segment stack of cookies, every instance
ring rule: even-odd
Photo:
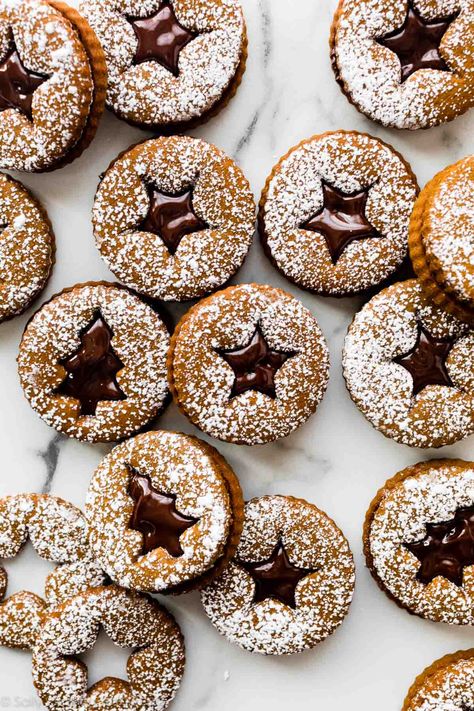
[[[151,428],[172,399],[189,422],[209,437],[240,445],[264,445],[288,436],[313,416],[330,380],[328,346],[317,319],[295,296],[268,284],[230,285],[251,247],[256,223],[265,255],[288,282],[321,297],[364,295],[366,302],[349,327],[342,356],[344,376],[351,399],[374,427],[393,441],[416,448],[443,447],[474,434],[474,155],[442,170],[422,191],[407,160],[389,143],[357,131],[332,130],[309,138],[288,151],[269,172],[257,210],[251,187],[238,165],[218,147],[182,133],[218,114],[236,93],[247,64],[247,31],[239,0],[84,0],[79,12],[56,0],[0,0],[0,167],[31,172],[53,171],[75,160],[92,141],[105,106],[121,120],[159,134],[122,151],[100,177],[91,215],[96,246],[118,283],[91,281],[66,287],[31,314],[21,339],[17,361],[21,386],[33,410],[56,431],[86,443],[118,443],[98,467],[91,480],[84,513],[66,501],[47,494],[19,494],[0,499],[0,558],[14,558],[29,538],[38,554],[57,565],[46,580],[43,598],[26,590],[6,598],[8,574],[0,567],[0,644],[31,650],[34,685],[45,708],[63,711],[94,709],[158,711],[167,707],[180,685],[185,659],[183,635],[172,615],[152,595],[178,595],[200,589],[203,608],[217,630],[247,651],[284,656],[314,647],[337,629],[348,612],[355,585],[354,560],[347,540],[334,521],[312,503],[290,496],[261,496],[245,503],[237,475],[216,448],[195,436]],[[473,1],[341,0],[331,29],[330,54],[337,81],[355,108],[384,126],[415,130],[450,121],[474,105],[474,22]],[[441,459],[412,466],[389,479],[370,504],[363,531],[366,564],[380,588],[401,607],[426,619],[458,625],[474,625],[474,463]],[[46,211],[28,189],[8,175],[0,174],[0,322],[25,312],[45,287],[55,261],[55,238]],[[441,659],[419,676],[405,700],[404,711],[470,711],[474,706],[474,649]],[[89,688],[87,666],[77,657],[95,645],[100,625],[118,646],[133,648],[127,663],[128,680],[106,677]],[[159,304],[193,300],[193,304],[171,329]]]

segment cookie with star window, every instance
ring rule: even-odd
[[[373,120],[385,126],[411,130],[430,127],[450,121],[474,106],[474,64],[472,52],[474,41],[474,0],[351,0],[340,0],[332,25],[330,40],[331,57],[335,76],[344,94],[357,109]]]
[[[424,293],[418,280],[410,280],[388,287],[369,301],[355,317],[346,336],[343,357],[343,370],[348,390],[354,402],[373,426],[385,435],[400,443],[420,448],[439,447],[454,443],[474,433],[474,331],[467,325],[434,304]]]
[[[19,376],[24,393],[31,406],[46,423],[68,436],[90,442],[108,442],[122,439],[135,433],[147,425],[162,411],[168,400],[166,377],[166,356],[169,344],[169,334],[159,314],[129,290],[106,282],[91,282],[66,289],[42,306],[28,322],[21,341],[18,359]]]
[[[185,136],[175,136],[144,141],[119,156],[107,170],[98,188],[93,209],[93,221],[96,243],[104,260],[117,277],[129,287],[155,299],[180,301],[198,298],[223,286],[240,267],[249,249],[255,229],[255,202],[248,182],[238,166],[218,148],[202,140]]]
[[[238,479],[223,457],[211,446],[194,437],[174,432],[154,431],[139,435],[117,446],[101,463],[93,476],[88,493],[86,511],[89,522],[91,545],[110,578],[124,587],[147,592],[180,593],[200,587],[218,575],[235,552],[242,526],[243,500]]]
[[[429,182],[420,195],[411,218],[409,244],[413,265],[428,296],[437,304],[462,320],[474,325],[474,154],[459,161],[443,170]]]
[[[194,425],[213,437],[238,444],[262,444],[287,436],[305,422],[315,411],[325,392],[329,375],[329,359],[327,345],[315,317],[296,298],[281,290],[267,285],[245,284],[227,288],[199,302],[182,317],[173,334],[168,359],[170,389],[178,406]]]
[[[304,289],[326,296],[346,296],[365,291],[380,284],[395,273],[407,256],[409,219],[418,193],[417,181],[408,163],[392,147],[373,137],[356,132],[337,131],[311,137],[292,149],[277,163],[267,181],[260,201],[259,220],[260,234],[265,251],[276,268],[288,279]]]
[[[53,170],[76,159],[92,141],[105,105],[105,95],[107,80],[104,54],[94,33],[83,17],[75,10],[62,2],[39,0],[19,0],[15,2],[0,1],[0,167],[35,172]]]
[[[367,566],[381,589],[394,601],[409,612],[433,621],[461,625],[474,625],[474,463],[457,460],[444,459],[418,463],[403,470],[387,481],[370,504],[365,520],[363,539]]]
[[[469,649],[446,655],[429,666],[417,677],[409,690],[404,702],[402,711],[474,711],[474,649]]]
[[[134,125],[164,133],[178,133],[207,120],[221,110],[235,94],[245,71],[247,52],[246,25],[239,0],[137,0],[82,0],[81,10],[97,34],[105,52],[109,78],[106,104],[119,117]]]
[[[243,530],[240,542],[233,559],[220,576],[200,593],[205,611],[219,632],[248,651],[264,654],[280,655],[297,653],[313,647],[333,633],[346,617],[353,594],[355,578],[354,562],[347,540],[332,519],[311,503],[288,496],[266,496],[253,499],[246,504]]]

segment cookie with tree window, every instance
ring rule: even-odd
[[[202,590],[201,599],[206,613],[219,632],[248,651],[264,654],[280,655],[297,653],[313,647],[333,633],[346,617],[353,594],[355,578],[354,562],[347,540],[331,518],[311,503],[288,496],[265,496],[253,499],[245,505],[243,533],[235,555],[220,577]]]
[[[26,397],[32,407],[46,423],[68,436],[91,442],[105,442],[119,440],[129,436],[146,426],[162,411],[167,401],[166,356],[169,344],[169,334],[159,314],[151,307],[127,289],[105,282],[91,282],[64,290],[41,307],[28,322],[20,346],[18,361],[20,380]]]
[[[414,681],[405,699],[402,711],[446,711],[473,711],[474,707],[474,649],[469,649],[444,656],[436,661],[424,670]]]
[[[134,125],[164,133],[177,133],[208,120],[222,109],[236,93],[245,69],[247,54],[247,38],[245,21],[240,3],[236,0],[83,0],[79,8],[95,31],[104,49],[109,77],[107,105],[119,117]]]

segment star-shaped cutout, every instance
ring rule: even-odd
[[[148,213],[138,228],[141,231],[150,232],[160,237],[171,254],[175,254],[182,238],[186,235],[205,230],[209,228],[208,224],[196,215],[193,205],[193,193],[192,189],[174,195],[162,192],[153,184],[146,185],[150,203]]]
[[[333,264],[336,264],[344,251],[352,241],[382,236],[368,220],[365,211],[370,187],[355,193],[347,194],[323,181],[322,185],[323,195],[323,206],[319,212],[300,225],[301,229],[317,232],[324,236]]]
[[[425,20],[410,0],[405,20],[402,27],[376,39],[379,44],[389,49],[397,55],[400,61],[401,69],[401,83],[405,82],[411,75],[420,69],[435,69],[443,71],[450,71],[449,67],[439,52],[439,48],[443,38],[450,25],[458,16],[460,12],[434,20]]]
[[[125,400],[126,396],[121,389],[116,380],[116,374],[123,369],[124,365],[116,354],[111,345],[113,333],[99,311],[97,312],[89,325],[81,331],[80,336],[81,345],[75,353],[60,361],[67,374],[63,381],[55,390],[55,394],[68,396],[79,400],[81,406],[80,414],[84,416],[89,415],[95,415],[98,403],[102,401],[114,401]]]
[[[0,63],[0,111],[13,108],[20,110],[31,122],[32,118],[32,101],[33,95],[37,88],[43,84],[49,77],[48,75],[32,71],[26,68],[23,63],[13,39],[12,40],[6,54]]]
[[[286,552],[283,542],[279,540],[271,555],[265,562],[250,563],[239,560],[238,562],[252,577],[255,582],[255,592],[253,602],[258,603],[270,598],[278,600],[289,607],[296,609],[295,591],[299,582],[319,569],[300,568],[292,564]]]
[[[132,26],[138,41],[137,48],[132,61],[135,65],[149,61],[156,61],[172,73],[175,77],[179,76],[179,56],[182,49],[190,42],[198,36],[181,25],[178,21],[171,3],[167,1],[161,4],[157,12],[147,18],[131,17],[126,17]]]
[[[444,577],[459,587],[462,587],[464,567],[474,565],[474,506],[457,509],[453,520],[435,524],[426,524],[426,535],[424,539],[418,542],[405,544],[406,548],[422,563],[417,574],[417,579],[424,584],[428,584],[438,576]]]
[[[176,495],[159,492],[153,486],[149,477],[141,474],[129,466],[131,475],[128,493],[135,502],[129,525],[131,529],[139,531],[143,536],[142,554],[145,554],[157,548],[163,548],[174,558],[183,556],[183,550],[180,544],[180,538],[183,533],[197,523],[199,519],[181,514],[176,508]]]
[[[234,381],[230,395],[230,399],[250,390],[258,391],[274,399],[276,398],[275,377],[278,371],[288,359],[297,355],[297,351],[278,351],[270,348],[258,323],[255,331],[249,342],[245,346],[230,350],[216,349],[217,353],[227,362],[234,372]]]
[[[413,381],[413,396],[417,395],[426,387],[430,385],[443,385],[449,387],[455,387],[447,370],[446,361],[456,339],[452,338],[440,339],[434,337],[419,321],[417,327],[417,337],[415,345],[410,351],[395,358],[393,362],[402,366],[411,374]]]

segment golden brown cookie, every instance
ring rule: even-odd
[[[402,711],[470,711],[474,706],[474,648],[447,655],[436,661],[422,672],[416,679],[409,691],[404,703]]]
[[[349,392],[354,402],[374,427],[397,442],[414,447],[440,447],[461,440],[474,432],[474,331],[432,303],[425,295],[418,280],[413,279],[387,288],[370,300],[355,317],[346,336],[343,357],[343,372]]]
[[[334,632],[346,616],[353,595],[355,575],[353,558],[347,541],[338,527],[325,513],[306,501],[285,496],[265,496],[246,503],[244,525],[241,540],[233,560],[218,579],[202,590],[201,597],[204,609],[219,632],[248,651],[277,655],[297,653],[314,646]]]
[[[24,312],[45,286],[49,278],[55,258],[55,240],[50,221],[44,209],[29,191],[19,182],[7,175],[0,173],[0,322]]]
[[[78,711],[85,708],[97,711],[161,711],[169,705],[178,690],[184,670],[184,642],[179,627],[170,613],[155,600],[147,596],[114,586],[92,588],[66,601],[47,616],[42,626],[33,652],[33,681],[42,702],[49,711]],[[127,664],[128,681],[107,676],[88,689],[87,666],[76,657],[94,646],[100,625],[117,646],[132,648]]]
[[[154,431],[139,435],[116,447],[100,464],[91,481],[86,509],[89,522],[92,547],[110,578],[125,587],[148,592],[181,593],[203,585],[219,574],[236,550],[242,526],[243,500],[238,479],[222,456],[213,447],[194,437],[174,432]]]
[[[96,243],[106,264],[122,282],[131,288],[155,299],[180,301],[199,298],[225,284],[241,265],[249,249],[255,229],[255,203],[248,181],[235,163],[218,148],[201,140],[185,136],[175,136],[142,142],[119,156],[107,170],[98,188],[93,210],[93,221]]]
[[[77,11],[62,2],[39,0],[0,1],[0,167],[37,172],[55,169],[77,158],[93,139],[104,107],[107,80],[104,54],[93,31]]]
[[[408,163],[392,147],[373,137],[353,131],[336,131],[313,136],[292,149],[278,162],[268,179],[261,198],[259,217],[260,234],[265,251],[276,268],[287,278],[302,288],[327,296],[345,296],[364,291],[383,282],[401,266],[408,253],[408,224],[418,190],[416,179]]]
[[[325,391],[329,374],[329,358],[326,342],[315,318],[297,299],[283,291],[267,285],[245,284],[227,288],[198,303],[183,316],[172,337],[168,360],[170,387],[177,404],[191,422],[205,432],[219,439],[239,444],[262,444],[288,435],[306,421],[316,409]]]
[[[340,0],[332,25],[330,40],[331,57],[336,78],[344,94],[357,109],[381,125],[403,129],[427,128],[452,120],[474,105],[474,62],[472,52],[474,41],[474,0]]]
[[[82,0],[81,10],[97,33],[105,52],[109,76],[107,103],[111,110],[131,124],[163,133],[179,133],[205,121],[220,111],[235,94],[243,76],[247,57],[247,38],[245,21],[240,3],[236,0],[130,0]]]
[[[46,578],[44,599],[29,591],[20,591],[5,599],[8,578],[6,571],[0,564],[0,644],[12,647],[31,648],[36,638],[41,621],[46,613],[61,602],[91,586],[101,585],[105,579],[104,573],[93,557],[88,541],[87,523],[81,511],[71,504],[59,498],[44,494],[21,494],[0,499],[0,559],[14,558],[29,539],[39,556],[58,565]]]
[[[51,426],[68,436],[91,442],[107,442],[125,438],[141,429],[157,416],[166,404],[168,392],[166,380],[166,356],[169,344],[169,335],[163,321],[155,310],[128,290],[106,282],[91,282],[65,290],[42,306],[30,320],[23,335],[18,358],[20,380],[26,397],[35,411]]]
[[[454,314],[458,318],[474,325],[474,156],[469,156],[448,167],[436,175],[423,190],[418,199],[411,219],[409,242],[411,258],[416,272],[427,295],[439,306]]]
[[[368,568],[383,591],[400,606],[417,615],[434,621],[462,625],[474,625],[474,463],[457,460],[444,459],[418,463],[403,470],[387,481],[371,503],[365,519],[364,532],[364,550]]]

